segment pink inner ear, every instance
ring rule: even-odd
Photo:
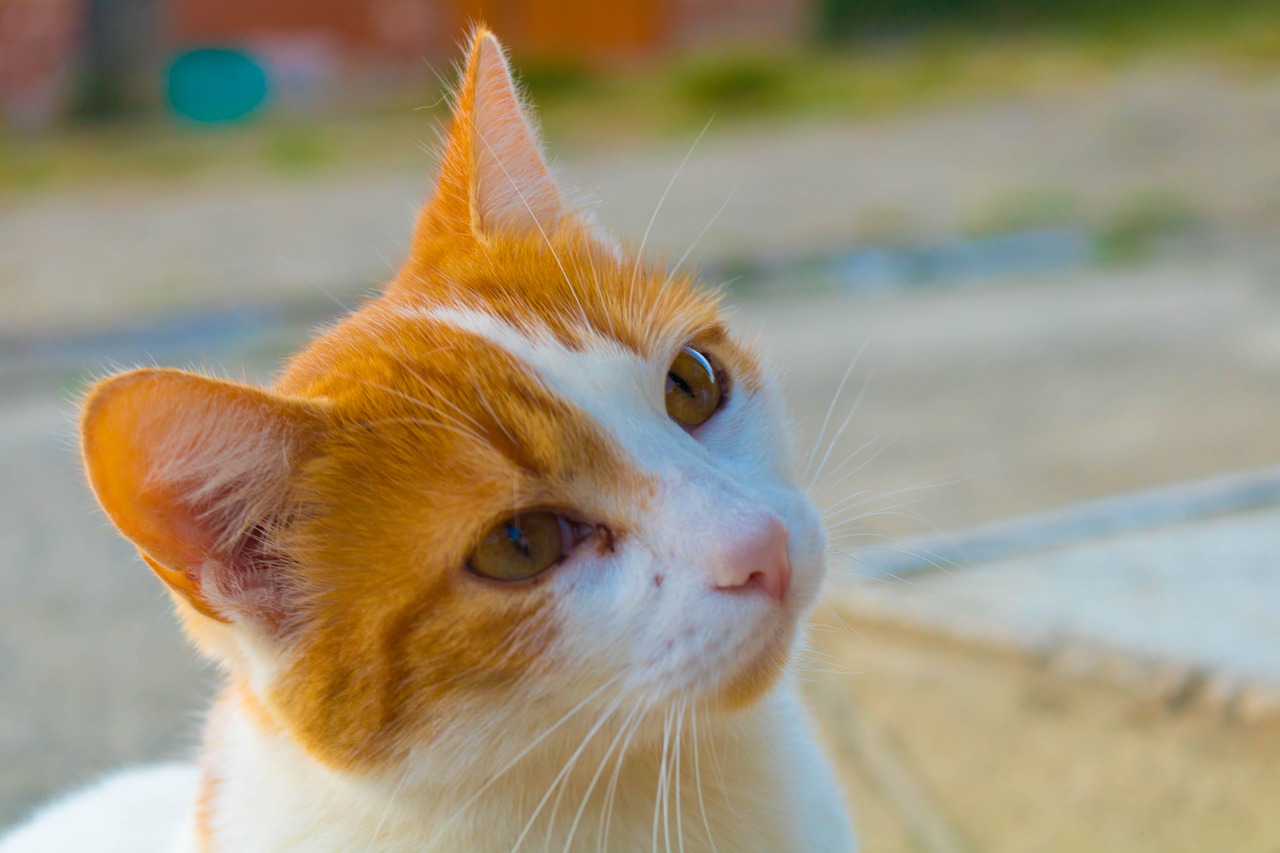
[[[277,628],[285,621],[289,603],[287,594],[293,577],[293,568],[286,559],[269,547],[267,532],[260,524],[241,535],[239,540],[227,553],[210,556],[200,568],[206,601],[220,610],[237,613],[271,629]]]
[[[161,579],[207,616],[236,612],[277,622],[289,578],[283,577],[287,566],[267,545],[267,533],[286,509],[284,504],[293,455],[316,422],[308,408],[259,389],[172,370],[152,369],[117,375],[95,386],[86,402],[81,434],[88,477],[100,503],[123,534],[134,542]]]
[[[508,230],[536,233],[539,229],[550,234],[564,214],[558,191],[550,175],[536,135],[520,102],[500,45],[491,34],[479,37],[474,63],[475,84],[472,120],[474,165],[475,211],[483,231]]]

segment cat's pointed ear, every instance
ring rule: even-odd
[[[319,414],[304,402],[288,400],[260,389],[174,370],[148,369],[117,375],[95,385],[85,401],[81,424],[82,451],[90,484],[105,512],[164,582],[202,614],[222,622],[247,617],[278,627],[288,610],[287,592],[296,584],[274,544],[287,508],[290,476],[306,446],[319,430]]]
[[[501,45],[491,32],[478,27],[455,101],[452,124],[447,138],[435,194],[420,216],[416,241],[443,234],[484,236],[501,233],[551,233],[568,214],[549,170],[531,116],[522,103]]]

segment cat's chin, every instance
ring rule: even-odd
[[[790,660],[791,647],[795,640],[796,627],[793,623],[776,628],[776,633],[765,641],[761,648],[743,658],[730,674],[708,692],[707,697],[710,704],[724,711],[737,711],[745,709],[762,699],[777,682]]]

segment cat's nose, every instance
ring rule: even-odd
[[[712,579],[715,589],[727,592],[762,592],[780,603],[785,600],[789,588],[791,572],[788,554],[789,531],[785,524],[775,517],[771,516],[751,525],[718,555],[712,567]]]

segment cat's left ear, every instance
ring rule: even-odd
[[[491,32],[479,27],[474,36],[468,62],[456,97],[453,119],[442,160],[435,194],[419,218],[415,242],[446,235],[481,237],[504,233],[535,235],[554,232],[570,214],[546,164],[532,118],[522,102],[501,45]]]

